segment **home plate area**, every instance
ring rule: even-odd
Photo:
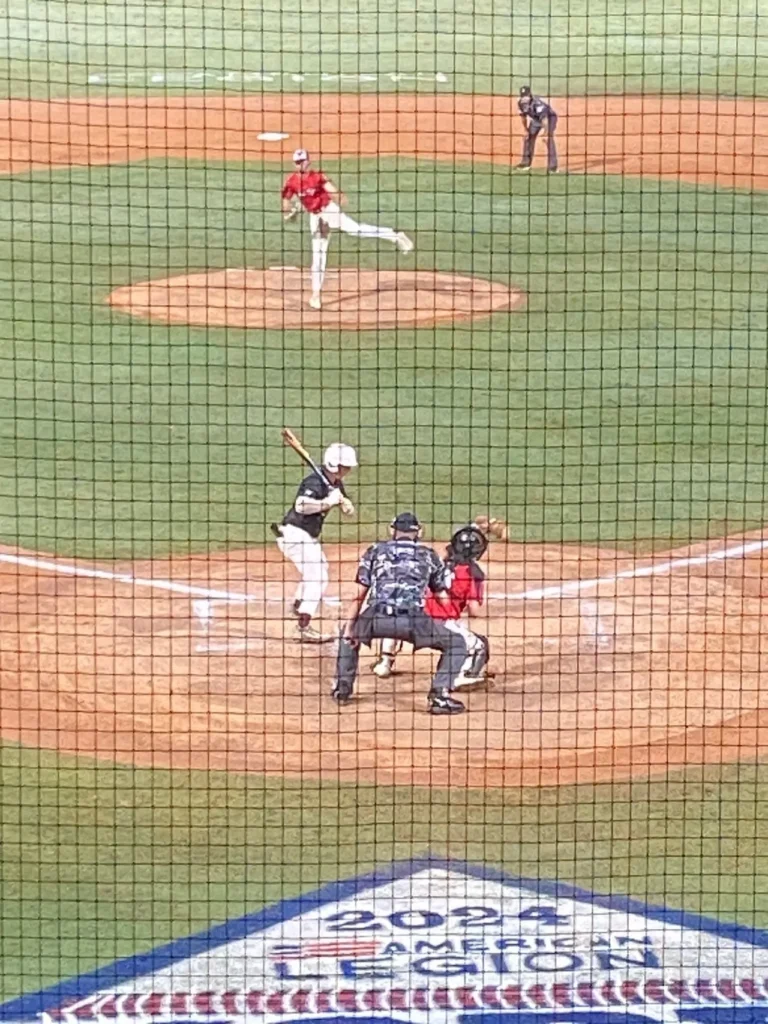
[[[701,546],[671,558],[638,560],[612,552],[575,546],[495,544],[487,561],[488,616],[477,627],[491,639],[493,686],[464,694],[468,714],[451,721],[427,716],[425,702],[435,655],[402,653],[395,677],[380,681],[371,672],[372,652],[363,649],[354,703],[340,710],[329,698],[337,644],[299,644],[289,609],[295,582],[274,548],[110,569],[72,566],[6,553],[0,575],[0,607],[6,626],[0,662],[3,695],[2,735],[9,739],[136,763],[431,785],[513,786],[566,783],[649,774],[692,762],[735,760],[768,748],[768,722],[760,709],[765,671],[763,555],[764,540]],[[334,576],[320,628],[335,633],[361,549],[350,545],[327,549]]]

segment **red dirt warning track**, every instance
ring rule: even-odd
[[[765,616],[768,572],[763,541],[732,558],[708,557],[726,542],[703,545],[689,561],[663,572],[638,573],[630,558],[603,550],[496,544],[489,568],[493,593],[488,624],[499,676],[495,690],[468,695],[469,715],[448,721],[429,718],[423,710],[429,659],[402,660],[403,675],[384,684],[363,671],[356,705],[340,713],[326,696],[333,669],[331,651],[301,647],[285,636],[284,608],[293,583],[275,549],[104,569],[98,577],[72,575],[38,563],[3,563],[0,572],[0,732],[28,744],[129,762],[409,784],[484,786],[544,785],[648,775],[684,765],[755,758],[768,752]],[[134,161],[155,157],[219,160],[285,159],[298,142],[324,157],[400,155],[435,160],[481,160],[509,166],[519,155],[517,112],[510,97],[345,94],[0,102],[0,172]],[[557,100],[562,161],[568,171],[644,175],[726,187],[768,189],[768,102],[656,96]],[[341,596],[352,578],[358,550],[341,547],[331,554]],[[258,140],[258,132],[286,132],[290,138],[278,144]],[[603,577],[600,587],[577,591],[572,581]]]

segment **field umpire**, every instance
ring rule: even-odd
[[[429,616],[423,608],[428,589],[443,603],[449,603],[447,570],[434,550],[418,543],[422,527],[413,512],[398,514],[391,524],[392,540],[375,543],[362,555],[357,574],[358,592],[352,603],[339,645],[336,676],[332,692],[333,698],[341,705],[350,703],[358,669],[360,644],[371,646],[372,640],[386,638],[409,642],[416,650],[429,648],[442,651],[428,696],[428,712],[437,715],[450,715],[463,712],[466,707],[450,693],[468,654],[467,644],[463,636],[446,628],[445,624]]]
[[[529,170],[532,164],[537,138],[546,123],[547,141],[548,173],[555,173],[558,169],[557,151],[554,136],[558,120],[557,114],[547,101],[533,94],[529,85],[523,85],[519,92],[518,107],[523,126],[526,133],[521,161],[517,166],[517,170]]]

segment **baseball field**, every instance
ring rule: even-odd
[[[726,9],[712,0],[494,2],[323,0],[279,7],[248,0],[10,0],[0,16],[0,858],[0,1019],[172,1024],[342,1020],[455,1024],[589,1023],[762,1024],[768,1017],[768,683],[765,598],[768,593],[768,26],[761,2]],[[317,458],[335,440],[355,446],[360,465],[347,482],[357,515],[330,514],[321,539],[331,568],[321,625],[336,631],[363,549],[387,535],[395,513],[415,509],[439,553],[456,528],[485,513],[508,524],[483,560],[493,685],[466,693],[467,714],[444,720],[425,714],[431,656],[404,654],[392,679],[375,679],[364,653],[354,704],[340,709],[329,699],[336,646],[298,644],[289,610],[298,575],[277,549],[270,528],[292,503],[305,468],[279,437],[289,424]],[[345,191],[354,218],[407,232],[415,251],[333,233],[322,310],[307,308],[310,240],[306,217],[283,221],[279,192],[299,146]],[[559,173],[547,174],[543,134],[530,172],[517,170],[523,143],[517,90],[527,83],[558,112]]]

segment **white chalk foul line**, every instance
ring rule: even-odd
[[[246,602],[257,600],[253,595],[203,587],[170,580],[137,577],[127,573],[121,573],[23,556],[0,553],[0,562],[8,563],[46,571],[56,574],[85,578],[108,580],[136,587],[145,587],[177,593],[192,597],[213,599],[231,602]]]
[[[635,567],[613,574],[588,580],[574,580],[542,588],[510,593],[489,593],[489,599],[508,601],[539,600],[572,595],[620,580],[663,575],[682,568],[705,565],[714,562],[744,557],[768,549],[768,537],[699,555],[678,558],[659,563]],[[269,598],[155,578],[138,577],[128,573],[122,573],[7,553],[0,553],[0,563],[13,564],[73,577],[108,580],[135,587],[144,587],[182,594],[186,596],[227,602],[246,603],[253,601],[283,603],[283,599]],[[330,605],[342,604],[337,597],[326,597],[323,602]]]
[[[506,601],[541,600],[572,595],[623,579],[632,579],[667,574],[682,568],[706,565],[713,562],[745,557],[768,548],[768,538],[713,551],[701,555],[676,558],[664,562],[641,566],[635,566],[617,573],[592,579],[570,581],[538,589],[509,593],[489,593],[489,598]]]
[[[129,586],[153,588],[213,602],[236,603],[254,602],[283,604],[285,599],[228,591],[157,578],[138,577],[128,573],[116,573],[111,571],[7,553],[0,553],[0,562],[42,570],[56,574],[82,578],[99,579],[122,583]],[[212,617],[210,608],[203,610],[203,600],[195,611],[199,618]],[[339,606],[342,602],[338,597],[325,596],[322,603],[332,606]]]

